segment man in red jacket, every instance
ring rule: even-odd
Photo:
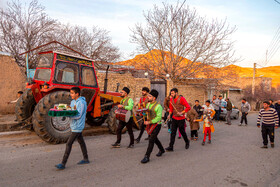
[[[171,114],[173,113],[172,126],[170,141],[169,147],[166,148],[166,151],[173,151],[173,146],[175,142],[175,140],[176,134],[178,127],[180,132],[183,137],[186,144],[185,143],[185,148],[188,149],[189,147],[189,141],[184,127],[185,123],[185,113],[186,113],[191,109],[188,103],[184,97],[178,95],[178,90],[177,88],[173,88],[172,90],[171,88],[171,94],[172,98],[170,99],[170,103],[169,107],[170,111],[168,118],[170,119]]]

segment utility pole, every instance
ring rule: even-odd
[[[255,81],[256,67],[256,63],[254,63],[253,71],[253,75],[252,86],[252,94],[254,98],[255,92]]]

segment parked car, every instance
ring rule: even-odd
[[[222,101],[221,105],[222,107],[220,117],[221,118],[224,120],[226,119],[227,111],[226,109],[227,103],[226,101]],[[231,119],[238,119],[239,117],[239,109],[232,104],[233,106],[231,115]]]

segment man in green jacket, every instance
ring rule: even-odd
[[[123,128],[126,127],[128,131],[130,138],[130,143],[127,148],[133,148],[134,146],[134,136],[132,128],[133,126],[133,117],[132,114],[128,122],[120,121],[119,122],[117,130],[117,141],[113,144],[112,145],[113,148],[120,148],[121,138]],[[131,114],[134,104],[134,103],[132,99],[128,97],[128,95],[130,92],[129,88],[125,87],[124,87],[121,92],[121,97],[123,98],[118,106],[118,108],[120,108],[131,111]]]
[[[162,156],[162,155],[165,151],[161,143],[157,137],[160,131],[161,127],[162,112],[163,110],[162,105],[155,100],[157,99],[159,92],[153,89],[148,95],[148,102],[149,102],[146,107],[148,109],[147,114],[147,119],[144,123],[145,126],[146,124],[146,130],[149,136],[149,144],[146,153],[144,157],[141,161],[142,164],[149,162],[149,159],[155,143],[159,147],[159,151],[156,156],[158,157]]]
[[[227,112],[226,117],[226,124],[231,125],[231,118],[232,108],[232,104],[230,100],[229,99],[228,97],[226,100],[227,104],[226,108]]]

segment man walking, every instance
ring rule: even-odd
[[[275,109],[278,114],[278,117],[280,121],[280,101],[279,99],[275,105]]]
[[[212,106],[214,107],[215,113],[215,118],[214,116],[215,120],[219,121],[220,111],[220,105],[221,107],[220,101],[221,103],[220,99],[217,98],[216,95],[214,95],[212,101]]]
[[[76,87],[72,87],[70,91],[70,95],[72,99],[71,104],[70,103],[71,108],[76,108],[78,112],[77,116],[70,117],[71,119],[70,127],[71,129],[71,134],[67,141],[66,145],[66,149],[61,163],[56,165],[55,167],[59,170],[61,170],[65,169],[65,166],[72,149],[72,145],[77,138],[78,144],[79,142],[84,158],[77,164],[87,164],[89,163],[86,145],[84,140],[83,137],[82,132],[85,126],[85,121],[86,115],[87,105],[85,97],[81,97],[80,94],[80,88]]]
[[[162,156],[162,155],[165,151],[161,143],[157,137],[160,131],[161,127],[162,112],[163,110],[162,106],[155,100],[157,99],[159,92],[153,89],[148,95],[148,101],[149,103],[147,105],[148,112],[147,119],[144,123],[145,126],[146,124],[146,129],[149,136],[149,144],[146,153],[144,157],[141,161],[142,164],[149,162],[149,159],[155,143],[158,146],[159,150],[159,152],[155,155],[158,157]]]
[[[227,104],[226,108],[227,112],[226,117],[226,124],[231,125],[231,118],[232,108],[232,104],[230,100],[229,99],[228,97],[226,100]]]
[[[121,138],[122,131],[124,127],[127,127],[128,133],[130,137],[130,143],[127,148],[133,148],[134,146],[134,136],[132,128],[133,126],[133,118],[132,115],[127,123],[124,121],[119,121],[119,124],[117,130],[117,140],[113,145],[112,143],[112,148],[120,148]],[[132,99],[128,97],[129,92],[130,94],[130,89],[126,87],[124,87],[121,92],[121,97],[123,98],[118,106],[118,108],[121,108],[127,110],[132,111],[134,104]]]
[[[247,125],[247,116],[251,109],[251,107],[249,103],[247,102],[245,98],[242,99],[241,108],[242,115],[241,120],[239,126],[241,126],[243,122],[243,120],[245,121],[245,125]]]
[[[170,100],[170,113],[168,117],[170,119],[172,113],[173,113],[172,126],[170,141],[169,147],[166,148],[166,151],[173,151],[173,146],[174,146],[177,129],[179,128],[179,130],[184,139],[185,143],[185,148],[188,149],[189,147],[189,141],[184,127],[185,125],[185,113],[187,113],[190,109],[190,107],[188,103],[184,97],[178,95],[178,90],[177,88],[173,88],[172,90],[171,88],[171,94],[172,98]]]
[[[149,92],[149,88],[145,87],[143,87],[142,90],[142,97],[141,97],[139,102],[138,105],[138,109],[141,109],[146,108],[146,104],[148,103],[147,97]],[[145,130],[145,128],[144,121],[139,122],[141,123],[140,127],[140,129],[141,127],[140,132],[137,138],[135,139],[136,143],[139,143],[143,134]],[[148,140],[148,138],[144,139],[147,140]],[[139,115],[142,116],[142,114]]]
[[[259,115],[257,121],[257,125],[259,129],[260,127],[261,119],[262,121],[262,130],[263,146],[260,148],[267,148],[268,140],[267,136],[269,136],[272,149],[274,146],[274,129],[277,128],[278,128],[279,123],[279,119],[276,111],[274,108],[270,108],[270,102],[268,101],[264,101],[263,104],[263,109],[260,110]]]

